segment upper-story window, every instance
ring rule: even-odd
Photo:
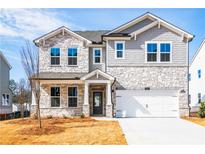
[[[60,48],[51,48],[51,54],[50,52],[51,60],[51,65],[60,65]]]
[[[198,72],[198,78],[201,78],[201,69],[199,69]]]
[[[2,94],[2,106],[8,106],[9,104],[9,95],[7,94]]]
[[[171,43],[163,42],[147,42],[146,45],[146,61],[149,62],[170,62],[171,60]]]
[[[156,62],[157,60],[157,43],[148,43],[147,46],[147,62]]]
[[[77,48],[68,48],[68,65],[77,65]]]
[[[160,61],[163,62],[169,62],[170,60],[171,45],[170,43],[161,43],[160,46]]]
[[[124,58],[125,46],[125,42],[123,41],[118,41],[116,42],[115,43],[115,57],[119,59],[122,58]]]
[[[94,48],[93,51],[93,62],[94,64],[98,64],[102,63],[102,50],[99,48]]]
[[[51,107],[60,107],[60,87],[51,87]]]

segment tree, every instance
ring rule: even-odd
[[[37,51],[32,48],[29,42],[30,41],[25,41],[25,45],[22,48],[21,53],[20,51],[21,57],[21,59],[23,67],[28,79],[31,89],[31,91],[35,99],[36,103],[36,112],[38,119],[39,123],[39,127],[42,128],[40,112],[40,88],[39,71],[39,55]]]

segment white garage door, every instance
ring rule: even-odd
[[[179,115],[179,107],[178,102],[177,91],[167,90],[162,91],[156,90],[141,91],[139,90],[117,90],[116,93],[116,104],[117,116],[130,117],[178,117]]]

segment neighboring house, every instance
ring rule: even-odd
[[[5,116],[11,113],[12,113],[12,101],[11,103],[12,99],[11,99],[12,97],[11,92],[9,88],[10,72],[11,66],[1,51],[0,52],[0,97],[1,95],[0,100],[0,114],[1,116]]]
[[[189,89],[190,105],[192,113],[197,111],[199,106],[202,101],[205,101],[205,39],[201,44],[199,48],[195,54],[190,65],[189,80]]]
[[[34,42],[39,49],[40,67],[41,98],[40,101],[41,115],[46,116],[50,115],[55,116],[71,116],[84,114],[87,116],[104,116],[111,117],[115,116],[134,117],[169,117],[188,116],[189,112],[188,101],[188,45],[194,36],[187,32],[173,25],[150,13],[147,13],[110,31],[72,31],[65,27],[61,27],[41,37],[34,40]],[[32,110],[35,111],[35,102],[33,98],[32,105]]]
[[[19,103],[12,103],[12,112],[16,112],[21,111],[21,104]],[[23,107],[24,111],[30,111],[30,104],[26,103],[24,103]]]

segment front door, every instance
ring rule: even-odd
[[[103,105],[102,104],[102,92],[93,92],[93,114],[102,114]]]

